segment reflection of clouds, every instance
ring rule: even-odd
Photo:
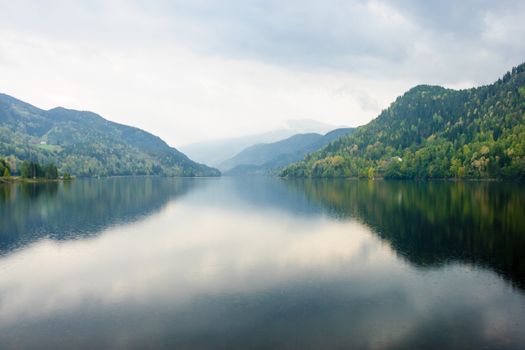
[[[414,344],[425,347],[425,337],[446,325],[460,326],[467,322],[473,338],[496,342],[511,335],[514,342],[525,342],[524,337],[517,332],[525,317],[525,303],[522,296],[513,292],[495,274],[458,265],[436,270],[416,270],[395,255],[387,245],[375,237],[366,226],[355,222],[333,221],[322,216],[311,219],[255,210],[206,209],[179,202],[169,205],[161,212],[135,224],[113,228],[94,238],[65,242],[43,241],[0,259],[0,330],[33,322],[37,328],[40,321],[65,319],[74,324],[88,313],[87,326],[80,321],[80,332],[92,328],[114,308],[124,315],[128,312],[141,318],[153,310],[166,312],[144,323],[138,333],[132,317],[109,315],[128,328],[112,335],[119,347],[138,346],[144,334],[163,334],[201,332],[231,333],[253,339],[253,329],[263,329],[271,335],[285,327],[286,338],[303,340],[310,347],[335,347],[342,344],[351,344],[361,348],[412,348]],[[264,334],[256,334],[263,340]]]
[[[81,307],[86,301],[98,303],[137,302],[168,300],[172,303],[181,303],[200,293],[227,292],[248,292],[285,282],[296,276],[309,271],[327,276],[337,274],[339,265],[346,265],[353,274],[363,273],[363,266],[380,266],[393,259],[390,252],[375,241],[365,227],[356,223],[341,223],[324,220],[305,222],[289,220],[285,217],[229,212],[217,210],[209,211],[188,207],[172,207],[137,224],[111,229],[96,238],[66,242],[42,241],[28,248],[5,257],[0,262],[1,275],[0,286],[2,323],[15,322],[21,318],[46,317],[51,314]]]

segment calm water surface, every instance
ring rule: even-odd
[[[525,349],[525,187],[519,184],[478,182],[292,181],[265,178],[233,179],[114,178],[58,184],[22,185],[0,185],[0,349],[76,349],[185,348],[198,349],[307,348],[408,349]]]

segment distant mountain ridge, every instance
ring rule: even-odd
[[[54,162],[62,172],[67,172],[79,176],[149,175],[184,176],[219,176],[220,172],[216,169],[192,161],[185,155],[167,144],[160,138],[143,130],[109,121],[92,112],[73,110],[59,107],[48,110],[43,110],[5,94],[0,94],[0,157],[7,157],[14,167],[22,160],[31,160],[43,163]]]
[[[336,126],[309,119],[295,119],[286,121],[282,128],[258,134],[201,142],[181,146],[180,150],[195,160],[216,167],[225,161],[233,157],[246,148],[261,143],[270,143],[285,139],[299,133],[316,133],[323,134],[338,127]]]
[[[297,134],[283,140],[271,143],[263,143],[254,145],[245,149],[230,159],[220,164],[219,169],[227,174],[232,175],[265,174],[274,172],[281,168],[299,160],[303,159],[305,155],[320,149],[339,137],[352,133],[355,128],[340,128],[331,131],[324,135],[313,133]]]
[[[352,177],[421,178],[486,178],[525,179],[525,63],[514,68],[493,84],[465,90],[453,90],[437,86],[419,85],[402,95],[376,118],[366,125],[360,127],[351,135],[340,138],[324,148],[307,156],[304,160],[289,166],[280,175],[290,177]]]

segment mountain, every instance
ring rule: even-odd
[[[304,160],[286,168],[280,175],[291,177],[369,177],[404,178],[494,178],[525,179],[525,63],[504,74],[503,78],[493,84],[465,90],[454,90],[436,86],[416,86],[397,99],[373,121],[357,129],[353,134],[340,138],[324,148],[307,156]]]
[[[271,143],[263,143],[254,145],[245,149],[233,157],[224,162],[219,165],[219,169],[231,175],[264,174],[277,170],[294,162],[303,159],[306,154],[313,152],[327,145],[332,141],[344,135],[351,133],[355,129],[351,128],[340,128],[323,135],[315,133],[297,134],[286,139]]]
[[[0,157],[8,157],[13,169],[22,160],[32,160],[41,163],[55,162],[61,172],[67,172],[79,176],[145,175],[190,176],[220,176],[218,170],[194,162],[182,153],[166,144],[163,140],[143,130],[109,121],[94,113],[67,109],[60,107],[49,110],[43,110],[4,94],[0,94]]]
[[[223,162],[231,158],[246,148],[253,145],[261,143],[270,143],[284,139],[299,133],[319,133],[323,134],[336,128],[335,126],[309,119],[299,119],[286,121],[283,128],[274,130],[268,132],[240,137],[221,139],[197,143],[181,146],[180,149],[194,160],[217,167]]]

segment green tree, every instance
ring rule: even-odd
[[[52,163],[48,164],[44,167],[44,177],[47,179],[57,179],[58,177],[58,171],[56,166]]]
[[[31,170],[30,163],[31,162],[25,161],[22,163],[21,170],[21,177],[25,179],[30,178],[31,174]]]
[[[368,168],[367,175],[368,179],[374,179],[375,173],[375,169],[373,167],[369,167],[371,168]]]
[[[389,163],[386,169],[385,174],[385,178],[387,178],[398,179],[403,177],[403,175],[401,171],[401,161],[400,161],[396,159],[392,159]]]
[[[44,166],[32,161],[23,161],[21,168],[21,178],[47,178],[49,179],[58,178],[58,172],[55,165],[51,164]]]
[[[2,173],[5,171],[3,170],[7,168],[7,163],[4,161],[6,160],[0,159],[0,173]]]

